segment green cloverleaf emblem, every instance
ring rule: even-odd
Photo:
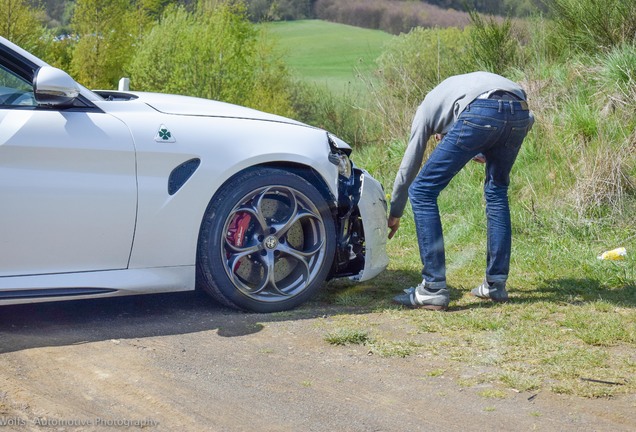
[[[174,137],[167,127],[163,124],[161,124],[157,131],[157,132],[154,139],[156,142],[167,143],[172,143],[176,142],[175,138]]]
[[[167,129],[163,128],[161,129],[160,129],[158,133],[160,138],[164,140],[168,140],[171,138],[171,134]]]

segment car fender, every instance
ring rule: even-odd
[[[137,224],[129,268],[138,268],[183,265],[193,265],[196,260],[196,247],[202,216],[215,191],[237,173],[251,167],[266,164],[292,164],[314,170],[323,178],[333,196],[337,197],[337,167],[328,160],[330,151],[326,131],[299,124],[289,124],[274,121],[216,117],[175,115],[155,113],[150,122],[146,112],[118,112],[111,108],[107,110],[128,124],[135,141],[139,197]],[[198,160],[199,165],[179,190],[172,194],[168,193],[168,178],[173,170],[188,160]],[[169,139],[160,138],[169,134]]]

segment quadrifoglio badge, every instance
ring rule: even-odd
[[[154,139],[157,142],[172,143],[176,142],[175,138],[174,137],[168,128],[163,124],[160,126]]]

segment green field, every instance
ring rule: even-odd
[[[300,21],[278,22],[263,24],[262,28],[276,38],[285,60],[295,76],[306,81],[323,84],[337,91],[348,85],[356,86],[361,84],[360,80],[355,77],[359,71],[368,71],[375,66],[375,61],[382,51],[384,46],[393,36],[382,31],[365,29],[318,20],[302,20]]]

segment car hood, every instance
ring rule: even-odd
[[[310,127],[305,124],[285,117],[267,113],[253,109],[218,101],[186,96],[162,94],[158,93],[134,92],[129,92],[138,97],[138,100],[145,103],[158,111],[168,114],[198,116],[223,117],[249,119],[286,123]]]

